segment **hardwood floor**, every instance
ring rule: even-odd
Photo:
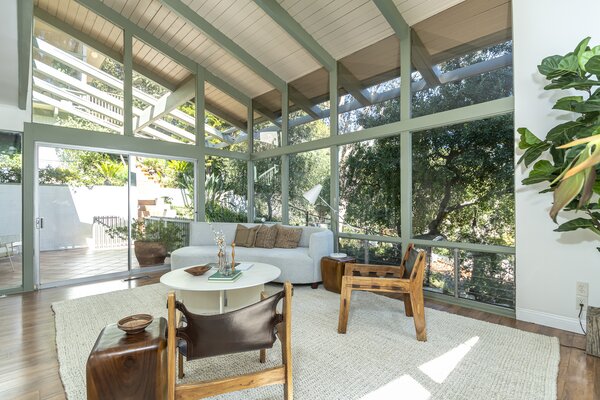
[[[42,291],[8,296],[0,299],[0,399],[32,400],[37,399],[66,399],[59,375],[55,343],[54,318],[50,307],[52,302],[149,284],[158,282],[160,274],[151,274],[149,278],[127,282],[111,281],[78,286],[48,289]],[[520,322],[513,319],[457,306],[426,300],[426,306],[440,310],[532,332],[559,337],[561,357],[558,380],[558,398],[572,400],[600,400],[600,358],[585,355],[585,336],[529,323]]]

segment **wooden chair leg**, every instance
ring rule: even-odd
[[[342,282],[342,287],[340,295],[340,305],[338,327],[338,333],[345,334],[347,327],[349,312],[352,290],[347,283],[347,277],[343,277]]]
[[[292,367],[291,338],[291,305],[292,287],[290,283],[286,281],[285,285],[286,295],[283,304],[283,310],[284,320],[281,324],[283,328],[283,340],[281,340],[282,348],[282,361],[285,367],[284,398],[286,400],[293,400],[293,390]]]
[[[413,315],[412,305],[411,303],[410,294],[406,293],[403,296],[404,300],[405,310],[405,315],[408,317],[412,317]]]
[[[265,363],[266,361],[266,351],[265,349],[261,349],[259,359],[260,363]]]
[[[178,378],[181,379],[185,376],[184,371],[184,366],[183,364],[184,362],[182,354],[179,351],[178,353]]]
[[[426,327],[424,311],[424,304],[423,293],[422,289],[418,290],[412,291],[410,295],[412,304],[413,318],[415,326],[417,340],[422,341],[427,341]]]

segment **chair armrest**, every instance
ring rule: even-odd
[[[361,290],[381,292],[403,293],[410,292],[411,288],[411,283],[408,279],[396,278],[366,277],[368,276],[349,276],[347,275],[342,277],[342,286],[350,286],[352,290]]]

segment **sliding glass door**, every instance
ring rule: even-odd
[[[38,283],[41,288],[104,277],[125,275],[169,267],[169,252],[185,244],[189,229],[188,223],[194,216],[194,163],[189,161],[145,157],[129,154],[39,145],[36,150],[38,171],[36,228],[38,233]]]

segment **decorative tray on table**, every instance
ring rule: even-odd
[[[185,269],[185,273],[186,272],[194,276],[198,276],[202,275],[206,272],[211,269],[211,265],[197,265],[199,266],[195,266]]]

